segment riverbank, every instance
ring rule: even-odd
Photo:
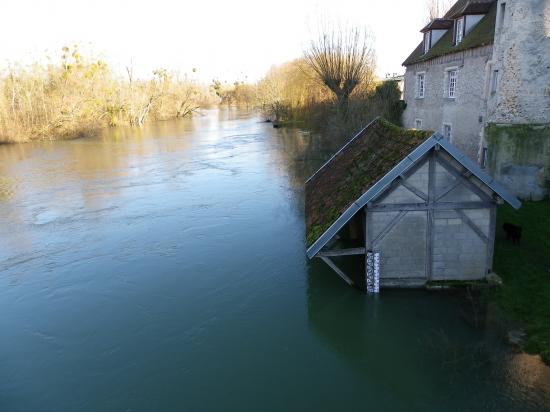
[[[496,290],[490,292],[489,299],[497,304],[510,319],[524,328],[527,336],[522,348],[529,353],[540,354],[545,363],[550,365],[550,201],[525,202],[520,209],[516,211],[507,205],[499,207],[497,215],[497,225],[494,262],[494,271],[500,275],[503,280],[502,286]],[[507,240],[502,226],[505,221],[522,226],[522,236],[520,244],[516,245]]]
[[[149,121],[175,119],[187,117],[197,110],[219,102],[220,98],[211,87],[196,80],[194,76],[158,68],[147,77],[139,78],[133,73],[132,67],[128,67],[123,75],[114,70],[104,61],[92,55],[83,56],[77,45],[62,48],[59,59],[48,59],[48,64],[38,61],[29,65],[14,64],[0,69],[0,142],[4,143],[43,140],[58,140],[76,138],[86,135],[90,135],[89,131],[107,126],[139,126]]]

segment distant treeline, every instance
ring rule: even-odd
[[[239,81],[229,84],[214,80],[209,86],[201,84],[189,77],[161,69],[155,70],[149,79],[137,79],[129,66],[123,75],[114,73],[104,61],[82,56],[76,46],[63,48],[60,58],[54,62],[24,66],[12,65],[0,71],[0,143],[47,139],[71,138],[93,134],[97,129],[108,126],[128,125],[139,126],[148,121],[182,118],[190,115],[199,108],[219,104],[239,106],[260,110],[265,117],[281,124],[298,124],[305,128],[321,130],[330,134],[351,135],[378,115],[396,124],[400,124],[404,105],[398,85],[395,81],[377,82],[374,78],[374,53],[367,38],[361,38],[359,30],[353,29],[346,32],[338,31],[323,33],[299,59],[272,68],[259,82],[252,84]]]
[[[257,85],[257,104],[267,117],[280,122],[301,123],[307,128],[322,130],[330,133],[350,135],[358,130],[377,116],[381,116],[394,123],[400,125],[405,102],[401,101],[401,93],[397,81],[377,81],[372,78],[358,84],[349,97],[344,112],[333,92],[320,81],[317,75],[303,59],[299,59],[272,69]]]
[[[149,120],[160,120],[187,116],[200,107],[219,102],[212,88],[199,84],[186,76],[181,76],[163,69],[156,70],[151,78],[146,80],[135,78],[131,68],[127,68],[124,76],[115,75],[104,61],[83,57],[76,46],[63,48],[60,60],[46,64],[36,64],[29,66],[11,66],[0,72],[0,143],[45,139],[71,138],[91,134],[100,127],[122,125],[140,125]]]

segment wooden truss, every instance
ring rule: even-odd
[[[331,257],[362,255],[366,257],[367,251],[374,249],[410,211],[427,211],[426,271],[427,279],[432,279],[432,256],[434,237],[434,213],[441,210],[454,211],[464,224],[471,228],[487,246],[487,268],[491,268],[493,257],[493,248],[495,232],[496,200],[473,181],[471,173],[461,165],[439,151],[437,146],[429,152],[413,167],[393,181],[386,191],[368,203],[364,209],[364,247],[341,249],[323,249],[314,256],[321,259],[349,285],[354,285],[352,279],[347,275],[332,261]],[[378,202],[400,185],[424,201],[423,202],[413,203],[382,204]],[[381,212],[394,211],[399,212],[380,232],[374,239],[369,227],[369,213]],[[490,212],[490,222],[488,237],[467,215],[463,210],[489,208]],[[482,200],[465,202],[441,201],[445,196],[461,185],[465,186],[476,194]],[[428,194],[409,184],[407,179],[425,164],[426,158],[428,162]],[[435,188],[435,170],[436,162],[456,179],[437,194]]]

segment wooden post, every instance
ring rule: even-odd
[[[489,239],[488,238],[478,226],[467,216],[463,210],[457,209],[455,211],[464,224],[465,224],[481,238],[484,243],[489,243]]]
[[[320,256],[321,259],[330,267],[347,283],[351,286],[353,285],[353,281],[346,275],[345,275],[343,271],[338,268],[328,257]]]
[[[494,246],[496,231],[496,209],[497,211],[496,204],[490,208],[490,213],[489,232],[487,246],[487,273],[492,272],[494,250]]]
[[[431,280],[433,275],[433,261],[434,229],[434,206],[436,197],[435,188],[435,181],[436,175],[435,171],[436,163],[436,152],[434,151],[429,155],[428,180],[428,204],[426,230],[426,272],[427,280]]]
[[[357,248],[340,249],[328,250],[322,250],[318,252],[317,256],[322,257],[333,257],[342,256],[361,255],[365,253],[365,248],[361,247]]]

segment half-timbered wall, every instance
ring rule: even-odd
[[[433,150],[410,171],[402,176],[384,193],[367,205],[365,223],[366,237],[365,248],[380,252],[381,261],[380,274],[383,285],[405,286],[425,283],[429,280],[463,280],[484,278],[491,266],[496,202],[491,197],[492,192],[445,153]]]

